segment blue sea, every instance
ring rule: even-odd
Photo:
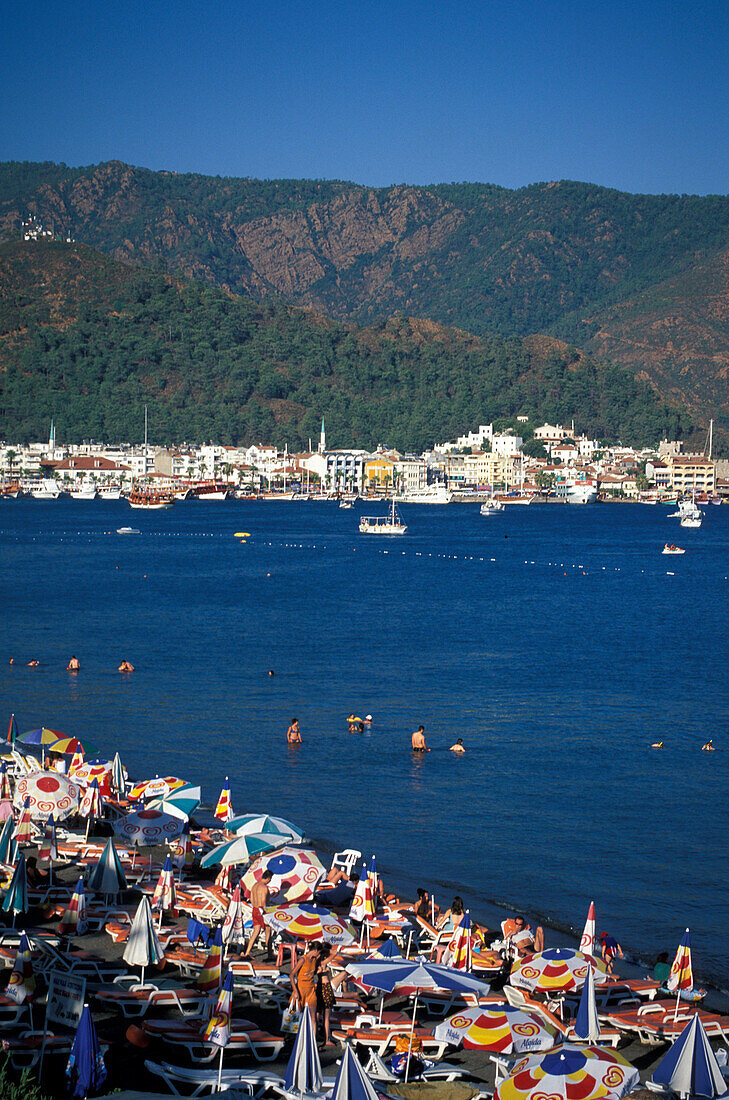
[[[2,636],[0,643],[0,717],[15,712],[21,731],[44,725],[90,740],[106,756],[118,748],[132,775],[178,774],[201,783],[211,803],[229,775],[236,813],[262,809],[292,819],[323,845],[375,853],[386,883],[414,894],[415,885],[431,886],[443,905],[459,892],[476,916],[497,920],[495,903],[580,934],[590,900],[596,901],[598,930],[614,933],[626,951],[647,960],[663,949],[672,955],[686,925],[691,929],[695,972],[719,987],[729,986],[725,937],[729,890],[726,871],[727,720],[729,508],[709,507],[701,530],[681,530],[663,506],[534,506],[484,518],[476,505],[403,506],[408,533],[398,540],[359,536],[358,514],[323,503],[185,502],[164,513],[131,512],[125,503],[20,500],[0,502]],[[411,731],[422,721],[431,753],[416,757],[409,751]],[[345,718],[352,711],[375,720],[362,736],[348,734]],[[304,744],[288,748],[284,733],[293,715],[300,721]],[[660,554],[666,539],[687,547],[683,558]],[[447,751],[459,735],[468,750],[462,759]],[[79,676],[64,671],[72,653],[82,661]],[[115,672],[122,657],[136,665],[132,676]],[[122,524],[140,528],[140,535],[118,536]],[[717,743],[714,754],[699,751],[710,737]],[[244,545],[232,535],[251,532]]]

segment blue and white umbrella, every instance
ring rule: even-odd
[[[226,830],[239,835],[250,833],[277,834],[286,838],[285,843],[303,843],[308,839],[298,826],[282,818],[265,814],[254,814],[250,813],[232,818],[226,825]]]
[[[285,1076],[285,1087],[288,1091],[300,1094],[321,1092],[322,1086],[322,1077],[321,1066],[314,1029],[309,1009],[304,1005],[301,1017],[295,1043],[287,1065]]]
[[[126,879],[117,852],[110,836],[100,858],[90,872],[87,882],[88,890],[107,895],[115,895],[127,888]]]
[[[118,751],[116,751],[112,764],[112,789],[119,794],[124,794],[126,790],[126,781],[125,770]]]
[[[727,1091],[727,1086],[699,1016],[695,1014],[654,1070],[653,1081],[667,1087],[682,1096],[714,1097],[724,1095]]]
[[[2,903],[2,910],[6,912],[12,912],[13,916],[12,926],[15,927],[16,914],[28,912],[28,901],[26,867],[25,855],[21,854],[15,867],[13,876]]]
[[[397,959],[404,962],[407,961],[392,938],[388,938],[383,945],[375,950],[367,957],[366,961],[371,962],[375,962],[380,959]]]
[[[242,834],[215,847],[202,858],[200,862],[201,869],[219,864],[224,866],[238,865],[249,862],[256,856],[267,851],[272,851],[288,843],[288,839],[274,834]]]
[[[98,1091],[106,1080],[107,1073],[89,1008],[86,1003],[81,1017],[66,1068],[66,1077],[67,1089],[73,1097],[84,1098]]]
[[[576,1038],[584,1042],[593,1043],[599,1042],[600,1036],[600,1029],[596,1002],[593,969],[589,967],[581,995],[574,1027],[574,1033]]]
[[[372,1083],[352,1051],[351,1047],[346,1045],[344,1051],[332,1094],[332,1100],[379,1100]]]
[[[188,820],[191,815],[195,813],[200,804],[201,798],[201,787],[190,784],[186,785],[162,797],[152,799],[147,804],[147,809],[156,809],[168,814]]]
[[[15,825],[14,818],[11,816],[6,819],[0,834],[0,863],[8,865],[14,863],[17,858],[18,847],[13,838],[13,833]]]

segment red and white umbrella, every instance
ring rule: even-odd
[[[462,1045],[464,1049],[480,1049],[506,1054],[520,1054],[553,1048],[555,1040],[555,1032],[538,1014],[514,1007],[505,1002],[487,1002],[453,1015],[436,1026],[434,1036],[455,1046]]]
[[[185,824],[183,820],[157,810],[146,809],[127,814],[122,820],[115,825],[115,830],[117,834],[136,846],[154,846],[177,837],[182,833]]]
[[[91,784],[84,790],[79,807],[79,812],[81,816],[88,818],[100,816],[102,811],[102,799],[98,781],[94,779]]]
[[[176,892],[171,858],[168,854],[154,891],[151,906],[152,910],[160,912],[159,924],[161,928],[163,912],[174,908],[176,904]]]
[[[79,878],[70,901],[61,918],[58,929],[59,935],[82,935],[87,931],[86,910],[86,901],[85,897],[83,879]]]
[[[242,944],[245,940],[245,934],[244,927],[246,922],[252,918],[252,907],[241,899],[240,888],[238,884],[234,889],[222,927],[222,938],[225,945],[232,943]]]
[[[580,943],[580,951],[585,954],[591,956],[595,956],[596,952],[596,922],[594,901],[591,901],[589,908],[587,917]]]
[[[312,849],[301,849],[290,847],[285,847],[273,855],[261,855],[249,868],[242,880],[244,886],[249,892],[265,871],[269,869],[272,873],[270,884],[272,891],[284,889],[284,894],[288,901],[303,901],[312,898],[318,884],[325,875],[325,869]]]
[[[512,986],[534,992],[553,993],[561,993],[581,990],[587,977],[588,970],[592,967],[595,984],[602,984],[607,981],[608,976],[604,964],[578,951],[568,948],[551,948],[544,951],[528,955],[516,962],[511,972],[509,980]]]
[[[110,797],[112,794],[112,762],[91,764],[85,763],[78,767],[70,769],[69,772],[74,782],[83,786],[89,786],[95,778],[103,796]]]
[[[187,785],[186,780],[171,776],[157,777],[139,782],[132,787],[128,793],[130,799],[134,800],[160,797],[164,798],[176,790]]]
[[[29,798],[29,806],[32,818],[46,817],[52,813],[57,820],[63,820],[78,809],[80,794],[80,786],[65,776],[58,773],[42,770],[24,776],[17,781],[15,789],[14,804],[19,807],[23,806],[26,798]]]
[[[215,818],[223,823],[226,823],[234,818],[234,814],[232,809],[231,794],[228,777],[226,777],[225,784],[221,791],[214,813]]]
[[[14,840],[20,845],[23,845],[32,843],[34,831],[31,814],[30,799],[26,797],[24,805],[12,835]]]

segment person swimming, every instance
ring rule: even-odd
[[[118,671],[122,673],[127,673],[132,672],[135,670],[133,665],[127,660],[122,660],[119,667],[118,666]]]
[[[713,745],[713,739],[711,739],[702,746],[702,751],[712,752],[715,751],[715,747]]]
[[[430,751],[425,742],[424,731],[424,726],[420,725],[417,730],[412,733],[411,741],[412,752],[425,752]]]
[[[465,749],[463,745],[463,738],[458,738],[455,744],[451,746],[450,751],[457,754],[465,754]]]
[[[67,667],[67,671],[76,672],[80,671],[80,662],[76,656],[72,656],[69,661]]]
[[[663,741],[653,743],[649,746],[653,749],[662,749],[663,747]]]

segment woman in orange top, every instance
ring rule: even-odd
[[[313,1027],[316,1031],[317,987],[319,974],[320,956],[320,949],[322,945],[318,940],[309,944],[305,953],[299,960],[291,972],[291,983],[296,998],[302,1009],[306,1008],[310,1011]]]

